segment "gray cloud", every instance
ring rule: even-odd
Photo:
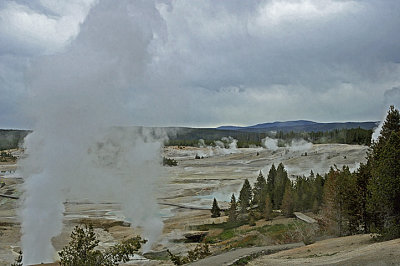
[[[313,0],[289,1],[189,1],[159,1],[158,8],[164,19],[167,35],[155,37],[160,40],[149,47],[153,58],[141,84],[133,84],[125,103],[134,118],[133,123],[156,125],[215,125],[224,123],[247,124],[278,120],[299,119],[310,119],[320,121],[370,120],[380,119],[385,100],[384,94],[387,89],[400,86],[400,37],[397,32],[400,27],[400,2],[394,0],[342,1],[337,0],[319,1]],[[35,33],[40,37],[31,42],[20,41],[14,34],[4,35],[0,47],[2,53],[26,54],[30,57],[66,48],[69,40],[77,34],[77,26],[94,2],[81,0],[70,4],[64,1],[56,1],[68,7],[63,13],[48,1],[36,5],[21,1],[16,2],[22,7],[10,9],[9,5],[3,5],[0,12],[25,9],[48,21],[57,21],[36,32],[27,26],[22,32],[27,34],[27,38]],[[61,31],[53,30],[68,18],[75,22]],[[41,38],[40,32],[49,32],[52,37]],[[18,94],[8,92],[10,98],[19,98]],[[0,15],[4,30],[7,21]],[[99,28],[100,35],[107,31]],[[22,71],[19,65],[14,71]],[[7,90],[1,85],[1,92]],[[114,45],[111,40],[106,45]]]

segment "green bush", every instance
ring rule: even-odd
[[[68,245],[64,247],[62,251],[59,252],[60,260],[60,265],[71,266],[112,266],[119,265],[120,262],[125,262],[129,261],[129,256],[133,255],[136,251],[140,249],[141,245],[148,242],[139,236],[126,240],[121,243],[114,246],[103,252],[97,249],[99,243],[94,232],[92,225],[76,226],[71,234],[71,240]]]

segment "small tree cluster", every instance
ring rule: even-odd
[[[83,226],[76,226],[71,234],[71,240],[68,245],[64,247],[62,251],[59,252],[60,260],[60,265],[71,266],[112,266],[119,265],[120,262],[125,262],[129,261],[129,257],[139,250],[142,244],[148,242],[139,236],[124,241],[120,244],[118,244],[103,252],[97,249],[99,242],[91,225],[85,225]]]
[[[177,166],[178,163],[177,162],[175,159],[163,157],[163,165],[166,166],[166,165],[169,166]]]

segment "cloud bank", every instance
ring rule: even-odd
[[[277,120],[307,119],[321,121],[374,120],[381,119],[385,91],[400,85],[400,38],[397,32],[400,27],[399,2],[394,0],[342,1],[337,0],[319,1],[315,0],[287,1],[280,0],[258,1],[230,1],[226,2],[177,0],[173,1],[157,1],[157,8],[165,22],[165,36],[153,36],[164,43],[149,48],[154,56],[151,63],[154,76],[142,86],[145,90],[138,96],[135,90],[125,98],[130,113],[138,117],[131,122],[146,125],[169,125],[212,126],[222,124],[246,125]],[[23,73],[28,61],[40,55],[63,51],[77,35],[89,11],[98,2],[93,0],[57,1],[19,1],[7,1],[0,5],[0,76],[0,90],[4,96],[0,99],[1,113],[0,121],[3,126],[29,127],[30,118],[14,115],[19,113],[18,102],[25,93]]]

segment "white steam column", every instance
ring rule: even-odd
[[[23,201],[20,213],[22,221],[22,248],[24,255],[24,264],[30,264],[54,261],[55,252],[50,240],[61,232],[64,208],[63,201],[86,198],[94,201],[105,200],[113,200],[122,204],[124,214],[133,226],[141,226],[144,231],[144,238],[154,242],[160,234],[163,226],[155,199],[153,187],[161,173],[160,159],[161,141],[140,129],[124,129],[115,127],[135,124],[136,118],[143,114],[130,114],[124,107],[130,104],[125,100],[130,96],[139,95],[150,74],[148,68],[153,59],[151,47],[156,47],[158,40],[153,36],[162,36],[165,25],[152,1],[105,0],[98,3],[90,12],[77,37],[63,52],[43,57],[34,62],[29,73],[29,100],[26,104],[26,113],[30,115],[35,123],[32,134],[27,137],[25,144],[27,157],[19,162],[25,179]]]

